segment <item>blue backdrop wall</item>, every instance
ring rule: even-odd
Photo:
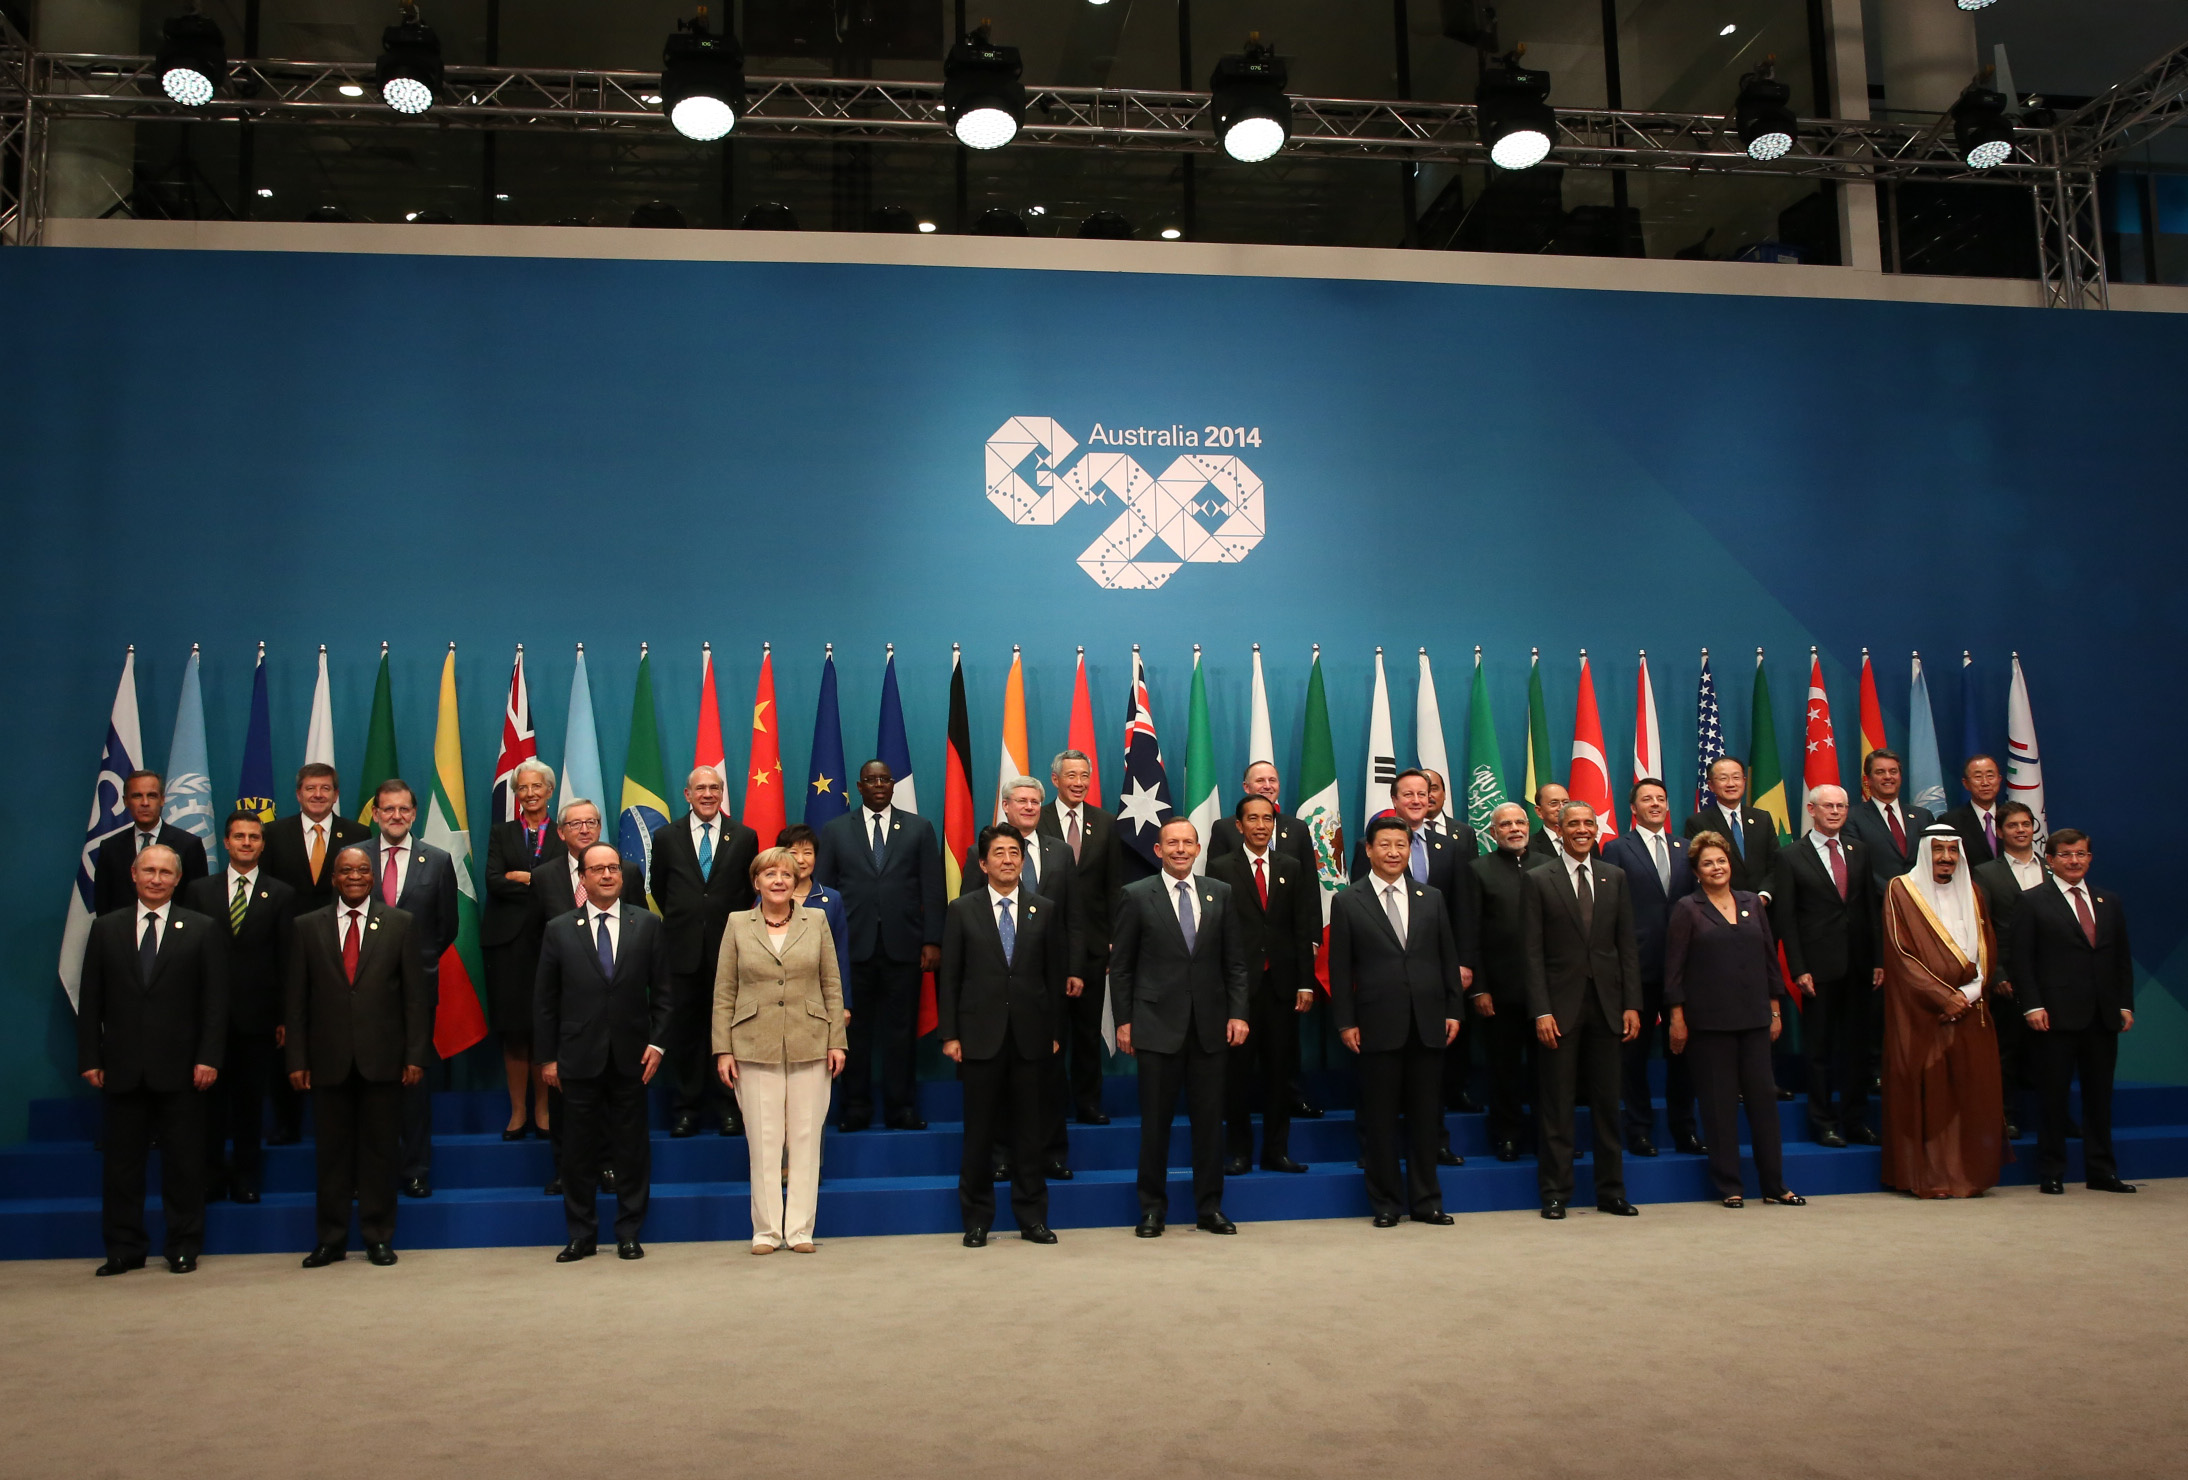
[[[2188,322],[2168,317],[1405,284],[924,268],[43,250],[0,254],[0,297],[15,349],[0,361],[7,543],[4,742],[16,777],[14,885],[0,896],[0,1140],[20,1136],[27,1099],[74,1089],[71,1017],[54,972],[68,888],[123,649],[135,643],[149,759],[163,762],[188,646],[201,642],[215,797],[233,793],[256,642],[269,642],[277,774],[299,762],[318,643],[330,645],[340,763],[358,767],[379,642],[391,643],[399,750],[414,780],[428,779],[438,669],[455,639],[474,824],[482,824],[513,644],[524,642],[543,756],[561,761],[573,644],[586,643],[605,772],[621,776],[639,644],[651,642],[667,771],[689,766],[703,639],[714,643],[731,763],[741,764],[761,642],[775,644],[787,775],[803,778],[823,643],[836,643],[853,765],[872,745],[884,643],[895,642],[918,780],[937,813],[951,642],[964,643],[981,807],[993,788],[999,704],[1012,644],[1024,644],[1035,757],[1064,743],[1075,646],[1085,644],[1111,791],[1132,643],[1145,644],[1155,715],[1172,757],[1181,757],[1192,643],[1205,644],[1218,758],[1232,775],[1245,761],[1250,644],[1263,643],[1281,762],[1295,774],[1310,645],[1322,644],[1347,815],[1357,817],[1374,649],[1387,648],[1400,757],[1412,758],[1415,648],[1432,652],[1453,761],[1463,753],[1472,647],[1483,645],[1504,757],[1520,764],[1528,649],[1540,646],[1556,743],[1569,739],[1580,648],[1590,649],[1616,776],[1624,775],[1636,649],[1649,650],[1676,793],[1690,783],[1698,650],[1711,648],[1734,750],[1746,751],[1754,648],[1764,646],[1793,778],[1809,644],[1819,644],[1841,733],[1853,749],[1859,651],[1875,649],[1892,742],[1905,743],[1909,650],[1927,653],[1948,771],[1960,761],[1961,650],[1971,649],[1984,743],[2002,748],[2009,652],[2028,667],[2054,822],[2092,828],[2102,877],[2126,895],[2146,982],[2123,1073],[2188,1080],[2188,960],[2170,894],[2177,842],[2139,777],[2166,765],[2184,730],[2179,407],[2188,401]],[[1047,526],[1014,524],[985,498],[985,444],[1012,418],[1050,418],[1082,447],[1061,463],[1160,477],[1180,448],[1090,443],[1094,429],[1233,427],[1254,435],[1226,449],[1264,483],[1265,535],[1239,561],[1185,564],[1156,590],[1104,590],[1076,563],[1119,516],[1118,493]]]

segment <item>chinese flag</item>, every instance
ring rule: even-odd
[[[786,804],[783,794],[775,686],[772,671],[771,652],[763,645],[763,657],[756,688],[752,721],[752,731],[743,807],[743,823],[754,830],[763,849],[770,847],[786,825]]]

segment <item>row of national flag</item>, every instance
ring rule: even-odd
[[[1556,780],[1596,810],[1607,838],[1618,831],[1618,803],[1589,654],[1582,650],[1570,747],[1553,749],[1539,649],[1530,658],[1525,752],[1517,791],[1508,790],[1480,648],[1475,649],[1463,770],[1452,773],[1428,650],[1418,650],[1413,761],[1450,779],[1444,815],[1465,818],[1485,841],[1492,810]],[[806,777],[794,801],[785,782],[772,650],[763,646],[742,776],[729,777],[711,644],[704,645],[692,767],[715,770],[738,817],[769,841],[796,815],[817,829],[848,811],[854,784],[846,766],[833,644],[825,650]],[[1160,826],[1174,814],[1192,818],[1204,836],[1227,811],[1224,784],[1239,768],[1218,763],[1200,647],[1194,647],[1183,764],[1174,782],[1159,739],[1140,648],[1133,647],[1116,804],[1120,838],[1153,868]],[[438,1043],[447,1057],[483,1038],[477,899],[462,765],[453,642],[442,665],[431,786],[419,781],[422,836],[458,859],[461,928],[443,964]],[[120,780],[142,763],[132,648],[116,696],[65,933],[60,973],[72,1001],[90,919],[91,859],[102,839],[128,825]],[[1317,644],[1307,682],[1293,805],[1316,846],[1325,910],[1349,874],[1327,693]],[[650,865],[651,835],[676,809],[662,751],[649,650],[642,644],[614,827],[603,830],[629,859]],[[187,663],[168,762],[167,821],[199,837],[216,858],[218,807],[209,776],[197,648]],[[971,729],[961,651],[953,646],[940,809],[949,895],[960,890],[959,865],[976,837]],[[1788,839],[1800,830],[1781,759],[1763,652],[1757,649],[1748,740],[1749,796]],[[584,644],[576,645],[557,804],[584,797],[609,812]],[[516,816],[515,770],[539,753],[521,644],[510,676],[488,808],[491,821]],[[260,644],[234,807],[272,819],[277,809],[264,644]],[[1942,811],[1946,786],[1920,654],[1913,655],[1905,756],[1908,801]],[[369,824],[374,789],[400,772],[387,645],[382,646],[352,809]],[[1386,812],[1398,763],[1383,650],[1375,651],[1361,817]],[[2008,711],[2007,794],[2029,803],[2045,826],[2041,768],[2024,676],[2015,654]],[[1812,648],[1799,775],[1800,792],[1844,780],[1819,656]],[[886,653],[874,752],[896,776],[895,806],[920,811],[892,644]],[[1033,770],[1023,653],[1014,647],[1004,686],[994,816],[1001,817],[1002,788]],[[1710,763],[1731,751],[1708,650],[1703,649],[1696,693],[1694,807],[1703,805]],[[1630,778],[1669,777],[1646,652],[1637,666]],[[1077,654],[1067,745],[1088,755],[1094,774],[1088,800],[1101,805],[1104,790],[1083,646]],[[326,649],[322,645],[303,758],[333,764],[333,722]],[[1252,647],[1249,759],[1276,758],[1260,645]],[[1859,757],[1888,744],[1868,650],[1862,652]],[[1965,676],[1964,756],[1983,748],[1974,687]]]

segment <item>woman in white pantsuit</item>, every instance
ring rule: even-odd
[[[847,1047],[840,974],[829,923],[821,909],[799,907],[794,898],[795,866],[790,850],[778,847],[760,852],[749,868],[759,898],[755,908],[731,916],[724,932],[716,973],[712,1034],[720,1078],[737,1096],[744,1118],[750,1158],[752,1253],[761,1256],[788,1245],[794,1252],[812,1253],[822,1134],[834,1076],[843,1070]],[[787,1185],[782,1175],[785,1146],[788,1153]]]

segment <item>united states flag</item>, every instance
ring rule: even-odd
[[[1174,813],[1151,709],[1140,650],[1135,644],[1124,741],[1124,776],[1115,823],[1126,844],[1155,867],[1161,866],[1155,848],[1163,825]]]
[[[1698,689],[1697,727],[1697,780],[1692,811],[1699,812],[1709,803],[1708,774],[1713,762],[1727,753],[1723,740],[1720,710],[1707,650],[1703,648]]]

